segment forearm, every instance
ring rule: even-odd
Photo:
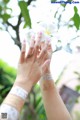
[[[62,100],[60,96],[54,83],[52,80],[41,80],[40,83],[41,90],[43,99],[44,105],[46,112],[48,120],[71,120],[71,118]]]
[[[29,84],[25,85],[20,83],[21,82],[17,82],[17,79],[14,84],[9,93],[3,102],[0,108],[0,116],[3,114],[7,114],[7,116],[8,120],[13,120],[13,119],[17,120],[19,117],[19,113],[21,110],[25,102],[27,96],[30,91],[31,87],[31,85]],[[14,112],[14,117],[12,113]]]

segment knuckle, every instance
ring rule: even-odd
[[[39,47],[39,45],[36,45],[36,49],[40,48]]]
[[[46,53],[46,49],[43,49],[43,53],[45,54]]]
[[[25,51],[21,51],[21,54],[24,55],[25,53]]]

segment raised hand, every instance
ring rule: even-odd
[[[41,77],[43,73],[44,72],[46,72],[44,71],[49,69],[46,69],[48,65],[50,62],[50,60],[47,49],[48,49],[48,45],[49,44],[45,43],[43,48],[41,48],[41,43],[40,39],[41,39],[40,35],[38,35],[36,42],[34,36],[31,41],[30,47],[28,52],[26,56],[26,44],[24,40],[24,43],[22,45],[21,53],[18,66],[17,77],[15,83],[16,84],[24,88],[25,90],[26,88],[29,92],[30,90],[34,84],[38,82],[38,81]],[[27,83],[27,88],[26,86]]]

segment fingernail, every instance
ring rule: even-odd
[[[31,39],[34,40],[35,38],[34,34],[33,36],[32,34]]]
[[[35,37],[33,34],[31,37],[30,47],[34,47],[34,43]]]
[[[42,32],[40,30],[39,35],[42,35]]]
[[[42,32],[38,32],[38,37],[41,37],[42,36]]]
[[[34,41],[31,41],[30,47],[34,47]]]
[[[26,40],[24,38],[23,43],[24,44],[26,44]]]
[[[47,42],[50,43],[51,39],[49,38],[48,37]]]
[[[50,43],[50,39],[46,39],[46,44],[48,45]]]

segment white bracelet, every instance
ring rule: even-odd
[[[41,78],[43,80],[53,80],[53,79],[50,73],[48,73],[44,74]]]
[[[28,92],[27,92],[22,88],[18,86],[16,86],[12,88],[10,92],[10,94],[13,94],[20,97],[25,101],[28,95]]]
[[[15,108],[11,106],[6,104],[2,104],[0,107],[0,120],[18,120],[19,118],[19,113]]]

